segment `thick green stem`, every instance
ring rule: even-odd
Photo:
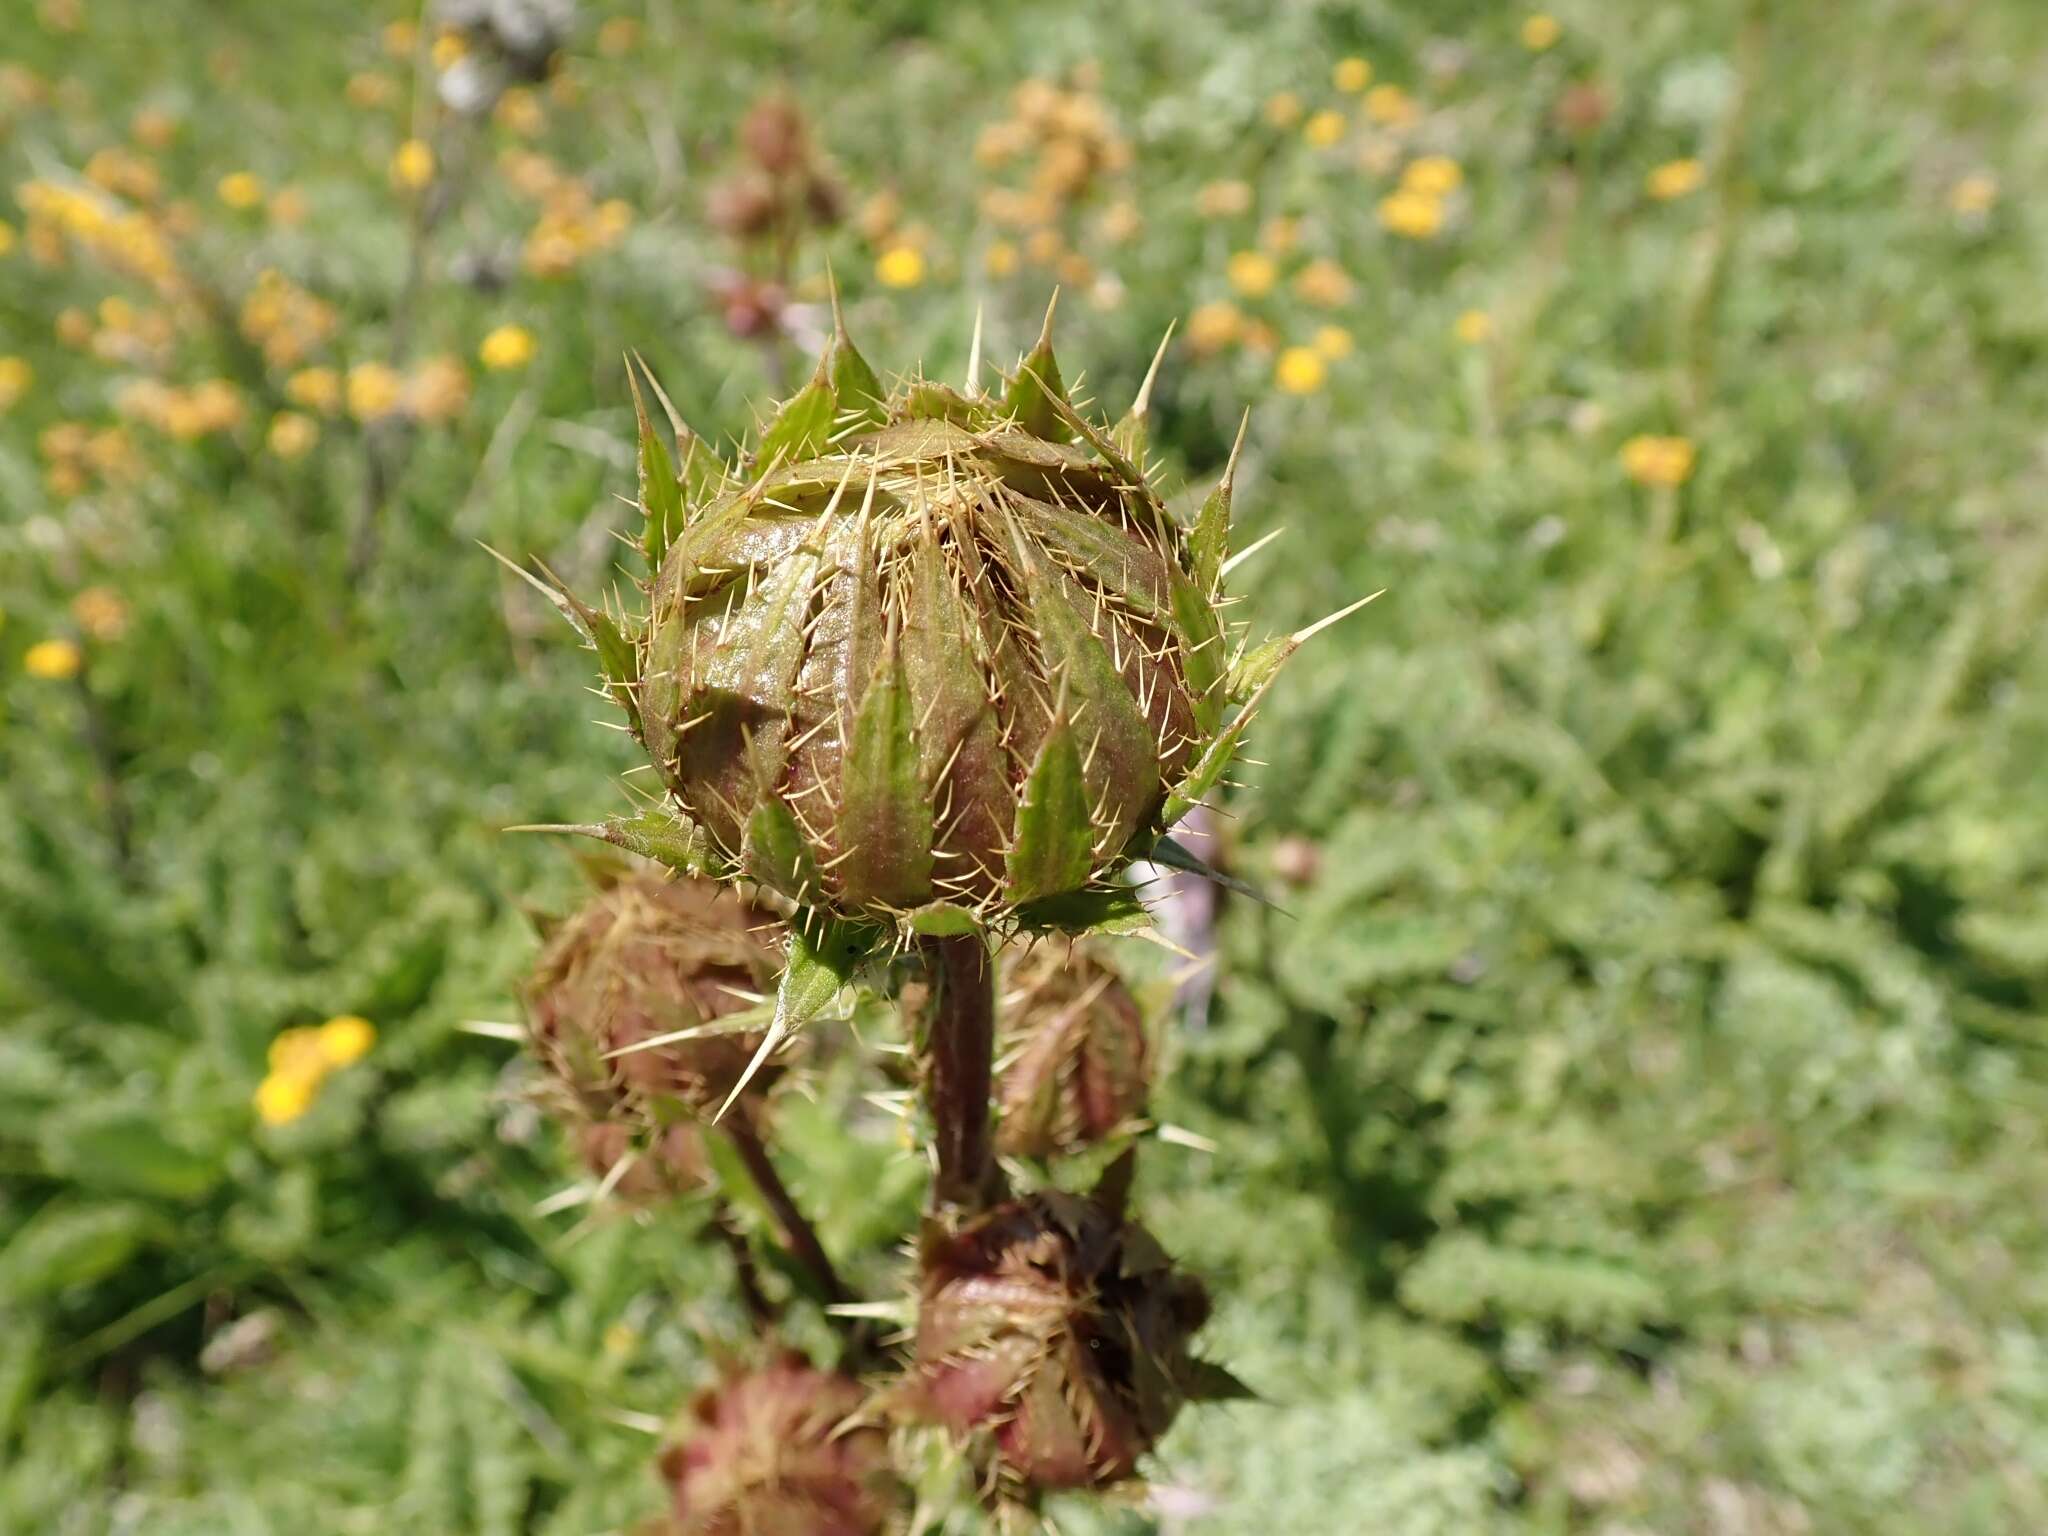
[[[926,1088],[936,1131],[938,1166],[933,1198],[940,1203],[974,1208],[998,1193],[1000,1177],[992,1155],[990,1125],[995,1018],[993,966],[985,944],[978,935],[924,939],[921,946],[933,992],[926,1018]]]

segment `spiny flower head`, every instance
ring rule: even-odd
[[[657,571],[645,620],[625,626],[554,591],[599,650],[608,682],[665,781],[692,867],[765,885],[800,906],[905,935],[993,927],[1086,928],[1116,872],[1219,781],[1262,686],[1295,641],[1232,660],[1219,614],[1232,473],[1188,527],[1171,517],[1143,466],[1147,387],[1121,424],[1099,428],[1071,402],[1046,334],[999,393],[911,379],[887,391],[839,326],[809,383],[784,404],[743,463],[728,466],[676,420],[676,460],[641,411],[644,547]]]
[[[761,1037],[745,1030],[716,1028],[717,1021],[744,1010],[771,981],[781,962],[774,945],[774,920],[733,893],[708,882],[635,872],[602,890],[551,934],[525,990],[530,1040],[537,1055],[566,1092],[572,1114],[596,1119],[647,1116],[666,1121],[665,1105],[697,1112],[717,1107],[740,1081]],[[628,1048],[681,1032],[694,1032],[642,1049]]]
[[[909,1382],[898,1394],[912,1416],[945,1427],[1004,1494],[1027,1498],[1041,1491],[1105,1486],[1128,1477],[1189,1400],[1244,1394],[1227,1372],[1191,1356],[1190,1339],[1208,1317],[1210,1302],[1200,1282],[1177,1270],[1147,1230],[1125,1219],[1122,1201],[1131,1166],[1128,1157],[1116,1164],[1092,1196],[1046,1192],[1000,1205],[952,1235],[927,1239],[922,1257],[919,1313]]]
[[[846,1375],[818,1370],[793,1356],[733,1377],[692,1404],[690,1434],[664,1454],[661,1468],[673,1487],[674,1515],[663,1536],[880,1536],[903,1500],[891,1469],[886,1435],[879,1427],[850,1424],[867,1397],[859,1383]]]

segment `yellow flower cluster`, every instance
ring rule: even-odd
[[[1395,191],[1380,200],[1377,212],[1382,227],[1398,237],[1420,241],[1432,239],[1444,228],[1447,200],[1463,185],[1463,170],[1456,161],[1442,155],[1426,155],[1409,162]]]
[[[31,249],[43,257],[60,259],[66,238],[82,250],[113,267],[146,280],[167,293],[179,287],[179,275],[170,238],[162,224],[148,214],[129,207],[102,188],[87,189],[39,179],[19,185],[16,198],[28,218],[26,235]]]
[[[240,327],[244,337],[260,347],[267,363],[276,368],[291,368],[303,360],[308,353],[335,336],[340,320],[333,306],[299,286],[273,268],[260,271],[256,285],[241,306]]]
[[[23,653],[22,666],[27,675],[39,681],[67,681],[78,675],[83,663],[82,653],[76,642],[61,638],[50,638],[34,643]]]
[[[81,422],[63,421],[45,428],[38,436],[38,450],[44,461],[44,483],[52,495],[65,498],[82,494],[96,478],[106,484],[128,483],[140,477],[144,465],[126,431],[116,424],[95,429]]]
[[[299,1118],[312,1106],[324,1081],[333,1072],[362,1059],[375,1045],[376,1029],[367,1020],[351,1015],[333,1017],[321,1025],[286,1029],[274,1038],[268,1051],[267,1072],[256,1089],[252,1101],[259,1119],[267,1126],[281,1126]]]
[[[34,369],[27,359],[18,356],[0,356],[0,414],[7,412],[26,395],[34,381]]]
[[[634,219],[630,205],[619,199],[595,200],[585,183],[561,171],[544,154],[514,149],[499,159],[500,169],[516,192],[541,203],[541,213],[523,243],[523,264],[532,275],[551,278],[566,276],[590,255],[614,248],[630,229]]]
[[[119,146],[108,146],[94,153],[85,163],[84,172],[86,179],[107,192],[137,203],[154,203],[161,194],[161,182],[154,165],[147,159]]]
[[[73,617],[84,631],[95,640],[104,643],[113,643],[125,636],[129,623],[129,610],[125,599],[110,586],[96,585],[81,590],[72,597],[69,607]]]
[[[1078,209],[1100,191],[1107,179],[1129,171],[1135,157],[1097,86],[1095,71],[1084,67],[1067,86],[1036,76],[1019,84],[1012,94],[1009,115],[985,126],[975,145],[976,162],[987,172],[1015,172],[1013,183],[990,186],[981,197],[982,212],[998,227],[1019,232],[1018,244],[1003,241],[1004,254],[989,261],[991,271],[999,276],[1016,269],[1015,253],[1037,267],[1055,269],[1063,282],[1079,286],[1094,280],[1094,266],[1079,249]],[[1107,243],[1120,244],[1134,236],[1143,222],[1134,202],[1118,198],[1098,220],[1098,232]]]
[[[485,368],[494,371],[511,371],[523,368],[531,362],[537,351],[537,342],[531,330],[516,324],[504,324],[495,328],[484,337],[479,349],[479,358]]]
[[[168,361],[175,341],[176,325],[170,311],[154,308],[142,309],[121,295],[108,295],[98,305],[98,327],[94,330],[81,311],[63,311],[59,318],[64,330],[72,332],[102,360],[137,367],[160,367]]]
[[[132,380],[115,392],[116,412],[185,442],[232,431],[243,421],[247,406],[239,389],[230,381],[216,376],[183,387],[148,378]]]

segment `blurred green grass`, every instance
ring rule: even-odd
[[[989,274],[997,226],[972,144],[1021,81],[1092,69],[1133,162],[1063,217],[1062,357],[1120,410],[1169,320],[1229,301],[1240,340],[1171,351],[1154,408],[1169,470],[1204,483],[1255,405],[1239,492],[1246,538],[1286,530],[1238,579],[1255,626],[1289,627],[1383,586],[1389,595],[1306,652],[1276,694],[1228,826],[1229,855],[1294,914],[1231,909],[1214,1026],[1180,1042],[1163,1113],[1219,1147],[1150,1158],[1147,1219],[1218,1291],[1215,1350],[1272,1401],[1187,1415],[1161,1452],[1153,1511],[1059,1512],[1063,1528],[1202,1532],[2011,1532],[2048,1522],[2042,1027],[2048,964],[2043,350],[2047,44],[2033,4],[1561,4],[1555,44],[1525,47],[1522,9],[1486,4],[1044,6],[988,15],[920,4],[634,9],[641,40],[608,52],[591,6],[531,145],[504,123],[442,146],[436,186],[460,191],[406,302],[413,202],[386,170],[429,100],[379,34],[396,9],[48,3],[0,46],[6,182],[68,182],[154,110],[176,130],[150,157],[202,296],[181,306],[82,252],[46,266],[19,212],[0,269],[0,349],[33,372],[0,420],[0,1531],[619,1530],[655,1505],[650,1437],[743,1326],[691,1210],[646,1223],[532,1213],[569,1175],[517,1105],[503,1045],[456,1026],[505,1013],[530,941],[521,909],[571,890],[561,853],[497,829],[609,810],[626,747],[588,722],[587,662],[475,547],[538,552],[585,590],[609,567],[629,473],[622,349],[640,348],[701,428],[735,433],[778,376],[760,348],[729,336],[706,280],[731,254],[701,215],[739,113],[778,78],[800,92],[857,212],[826,244],[870,357],[957,371],[978,303],[999,361],[1031,339],[1054,269]],[[265,447],[288,378],[228,322],[269,267],[333,304],[338,326],[300,364],[464,361],[474,397],[443,423],[368,431],[338,415],[301,458]],[[885,1235],[914,1200],[879,1129],[839,1148],[854,1081],[836,1068],[784,1132],[792,1166],[871,1288],[888,1283]],[[501,156],[522,146],[634,211],[624,239],[549,280],[517,260],[536,215]],[[380,1040],[287,1126],[261,1127],[250,1104],[278,1031],[346,1012],[373,1020]],[[234,381],[240,421],[186,441],[133,420],[75,485],[51,428],[106,429],[136,375]],[[1390,235],[1378,204],[1421,151],[1463,168],[1435,239]],[[103,339],[109,295],[175,315],[167,356],[141,364]],[[1686,436],[1698,467],[1674,489],[1631,484],[1620,450],[1639,433]],[[1233,292],[1228,262],[1276,216],[1300,220],[1270,294]],[[1278,391],[1275,354],[1334,324],[1355,343],[1309,394]],[[1373,124],[1331,70],[1356,55],[1415,103],[1412,125]],[[237,170],[303,194],[300,222],[222,205],[215,184]],[[1272,122],[1278,92],[1347,115],[1338,146]],[[536,336],[531,365],[494,374],[472,360],[503,323]],[[1351,279],[1334,308],[1300,298],[1292,275],[1321,256]],[[1696,156],[1706,184],[1668,203],[1645,194],[1654,167]],[[907,242],[926,257],[915,286],[879,283],[878,258]],[[1203,187],[1248,184],[1247,212],[1204,217]],[[366,71],[392,82],[384,107],[350,99]],[[79,676],[49,664],[48,639],[82,645]],[[1142,227],[1112,241],[1101,216],[1125,201]]]

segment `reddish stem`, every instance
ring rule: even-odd
[[[995,1016],[992,961],[979,935],[923,939],[921,946],[934,993],[926,1015],[927,1092],[936,1130],[938,1166],[933,1198],[940,1203],[976,1207],[997,1195],[1001,1178],[992,1157],[990,1131]]]
[[[837,1274],[816,1233],[775,1168],[756,1129],[743,1112],[736,1112],[722,1124],[754,1183],[770,1207],[787,1246],[799,1263],[808,1271],[829,1304],[844,1303],[852,1299]]]

